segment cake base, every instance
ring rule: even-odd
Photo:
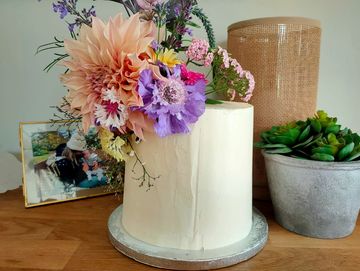
[[[264,247],[268,237],[268,226],[265,217],[255,208],[253,208],[253,221],[252,228],[248,236],[244,239],[231,245],[217,249],[205,250],[188,250],[174,249],[156,246],[146,243],[135,238],[128,234],[121,223],[122,219],[123,206],[121,205],[111,213],[108,223],[108,230],[110,241],[117,250],[127,256],[141,263],[160,268],[179,270],[204,270],[221,268],[233,265],[246,260],[256,255]]]

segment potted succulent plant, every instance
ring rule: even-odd
[[[360,206],[360,136],[347,128],[342,129],[335,118],[330,117],[323,111],[318,111],[315,116],[304,121],[293,122],[282,126],[276,126],[261,134],[262,141],[255,144],[256,147],[263,149],[272,202],[274,207],[275,217],[279,224],[289,230],[303,235],[320,238],[340,238],[351,234],[355,228]]]

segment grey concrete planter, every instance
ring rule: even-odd
[[[340,238],[351,234],[354,230],[359,212],[360,204],[360,162],[323,162],[304,160],[273,154],[268,154],[263,151],[272,202],[274,207],[275,217],[278,223],[287,229],[302,235],[319,238]]]

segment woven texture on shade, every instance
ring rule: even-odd
[[[237,23],[228,27],[228,49],[232,56],[237,59],[244,69],[249,70],[254,76],[256,84],[254,94],[251,102],[254,106],[254,140],[259,141],[261,132],[270,128],[275,125],[283,124],[290,121],[307,118],[315,113],[316,109],[317,91],[319,67],[321,30],[319,21],[303,18],[278,17],[249,20]],[[254,198],[265,199],[269,198],[264,162],[260,150],[255,149],[253,166]]]

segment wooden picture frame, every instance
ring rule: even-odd
[[[98,154],[102,152],[100,147],[93,147],[89,148],[88,144],[84,145],[84,138],[87,143],[92,136],[95,141],[98,135],[91,129],[87,135],[81,133],[80,122],[65,123],[65,121],[49,122],[43,122],[21,122],[19,126],[19,134],[22,160],[23,182],[23,191],[26,208],[81,199],[103,195],[111,194],[117,192],[111,190],[106,180],[106,175],[103,169],[103,162]]]

